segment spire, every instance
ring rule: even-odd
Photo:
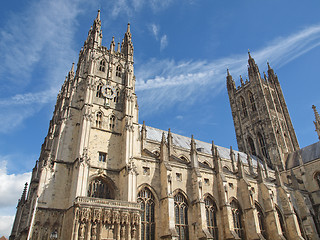
[[[264,177],[261,165],[260,164],[259,159],[257,162],[257,167],[258,181],[260,183],[264,182]]]
[[[128,23],[127,28],[127,30],[124,37],[121,47],[121,52],[128,56],[130,55],[131,57],[133,54],[133,45],[131,40],[132,38],[130,30],[130,23]]]
[[[316,110],[316,106],[314,105],[312,105],[312,109],[314,110],[315,120],[317,121],[314,121],[315,126],[316,130],[315,131],[317,132],[319,140],[320,140],[320,117],[318,111]]]
[[[274,71],[270,66],[269,62],[267,62],[268,70],[268,80],[273,83],[277,80],[277,78],[274,72]]]
[[[276,166],[275,169],[276,185],[279,186],[283,186],[283,184],[280,173],[279,172],[278,166]]]
[[[242,161],[241,161],[240,157],[240,153],[238,153],[238,159],[237,163],[238,171],[238,176],[241,178],[245,178],[245,174]]]
[[[74,71],[74,63],[72,63],[72,65],[71,69],[68,74],[68,80],[72,80],[73,79],[75,74]]]
[[[191,152],[196,151],[196,145],[193,134],[191,137],[191,143],[190,144],[191,148]]]
[[[231,75],[230,74],[229,69],[227,69],[227,78],[226,76],[227,81],[227,85],[228,93],[232,90],[236,90],[235,82],[234,81]]]
[[[113,35],[112,40],[110,46],[110,52],[113,52],[115,49],[115,44],[114,37]]]
[[[242,87],[244,84],[244,82],[241,75],[240,76],[240,81]]]
[[[230,157],[232,165],[232,169],[234,173],[235,171],[235,155],[233,151],[232,146],[230,146]]]
[[[26,181],[25,186],[20,199],[20,202],[23,203],[26,201],[26,196],[28,184]]]
[[[117,52],[120,52],[120,42],[118,42],[117,47]]]
[[[260,77],[259,69],[256,63],[255,64],[255,60],[251,57],[250,51],[248,51],[248,57],[249,55],[248,64],[249,65],[248,70],[249,80],[252,80]]]
[[[166,140],[164,131],[162,134],[161,145],[165,144]]]

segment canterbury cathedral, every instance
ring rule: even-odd
[[[51,239],[70,240],[148,240],[163,239],[167,240],[228,239],[310,240],[320,239],[320,141],[300,149],[278,78],[268,63],[268,71],[262,76],[254,59],[249,52],[248,65],[248,80],[240,79],[240,86],[236,86],[231,69],[227,71],[226,83],[239,151],[217,145],[213,142],[207,143],[171,132],[154,128],[145,123],[139,124],[138,115],[139,111],[135,85],[133,46],[129,23],[121,44],[112,40],[109,48],[102,45],[100,10],[80,51],[77,65],[72,66],[58,94],[53,116],[38,159],[33,169],[30,183],[26,185],[18,204],[10,240],[47,240]],[[315,128],[320,140],[320,117],[314,105]]]

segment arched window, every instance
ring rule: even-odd
[[[241,96],[240,98],[240,102],[243,114],[244,117],[247,117],[248,115],[245,101],[243,97]]]
[[[216,214],[217,212],[217,208],[214,202],[210,197],[206,197],[204,200],[205,204],[206,212],[207,225],[208,229],[211,234],[213,238],[213,239],[217,240],[218,239],[218,235],[217,218]]]
[[[120,93],[118,89],[116,92],[116,96],[114,98],[114,102],[117,103],[119,102]]]
[[[248,140],[248,144],[250,148],[249,150],[251,151],[251,154],[256,156],[256,152],[253,140],[249,135]]]
[[[96,126],[97,128],[101,128],[102,126],[102,113],[101,112],[97,112],[96,117]]]
[[[174,197],[175,218],[175,227],[177,232],[179,236],[178,240],[189,240],[188,223],[188,208],[186,199],[181,193],[177,193]]]
[[[315,175],[315,179],[317,183],[319,188],[320,188],[320,172],[317,172]]]
[[[114,130],[115,126],[115,117],[116,116],[112,115],[111,114],[109,124],[109,128],[110,130]]]
[[[116,75],[117,77],[121,77],[121,72],[122,70],[120,65],[119,64],[116,68]]]
[[[183,156],[181,156],[180,159],[186,162],[188,162],[187,158]]]
[[[141,240],[154,240],[155,238],[155,219],[154,210],[155,208],[154,197],[151,191],[146,187],[145,186],[138,194],[138,198],[137,202],[140,204],[141,208],[143,211],[141,214]]]
[[[266,145],[263,137],[259,131],[258,136],[258,138],[260,146],[261,151],[264,157],[266,157],[268,160],[268,155]]]
[[[255,112],[256,111],[256,107],[254,97],[252,93],[252,92],[249,91],[248,93],[251,106],[252,111]]]
[[[258,221],[261,234],[265,237],[263,238],[267,238],[265,226],[265,220],[263,212],[260,206],[259,206],[256,202],[255,207],[257,211]]]
[[[232,214],[233,218],[234,230],[240,238],[241,239],[245,239],[244,229],[243,227],[242,216],[242,212],[240,207],[238,203],[234,200],[231,202],[231,206]]]
[[[96,97],[102,98],[102,90],[101,92],[102,89],[103,84],[102,86],[102,84],[98,84],[96,92]]]
[[[279,208],[276,206],[276,210],[278,217],[282,233],[285,238],[287,238],[286,232],[285,221],[281,212]]]
[[[114,193],[113,189],[109,186],[109,184],[104,181],[100,178],[95,178],[97,179],[94,179],[90,182],[88,190],[88,196],[90,197],[99,198],[110,199],[114,199]]]
[[[106,63],[105,60],[101,60],[99,66],[99,71],[105,72]]]

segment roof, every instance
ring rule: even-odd
[[[286,169],[290,169],[296,167],[300,165],[299,157],[301,156],[302,161],[304,164],[320,158],[320,141],[313,144],[309,145],[294,152],[289,154],[287,158],[286,165]]]
[[[190,150],[191,146],[190,147],[191,139],[191,138],[180,135],[173,133],[172,134],[173,140],[173,144],[177,146],[185,149]],[[162,133],[168,134],[168,132],[166,131],[147,126],[146,125],[147,135],[147,139],[159,142],[161,142],[162,137]],[[212,144],[204,142],[199,140],[195,140],[197,149],[201,148],[204,150],[201,152],[212,155],[211,148],[212,148]],[[215,145],[217,147],[218,151],[220,157],[224,159],[231,159],[230,156],[230,149],[223,147]],[[240,155],[240,159],[244,164],[248,164],[247,159],[247,154],[245,153],[234,150],[235,151],[233,151],[237,159],[238,152]],[[257,168],[257,162],[258,158],[254,156],[251,156],[252,160],[252,165]]]

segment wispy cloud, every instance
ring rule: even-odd
[[[136,73],[137,79],[136,88],[139,93],[139,102],[149,113],[158,110],[162,107],[186,101],[190,103],[205,93],[217,94],[225,87],[226,69],[229,68],[233,76],[246,75],[247,54],[242,55],[237,55],[211,61],[185,61],[177,62],[172,59],[159,60],[153,59],[144,64],[137,65]],[[314,25],[305,29],[286,37],[279,37],[262,49],[252,52],[252,55],[255,59],[257,64],[265,66],[268,59],[273,67],[279,68],[296,58],[320,45],[320,25]],[[205,88],[200,88],[199,85],[206,86]]]
[[[161,52],[164,48],[166,48],[168,44],[168,40],[167,35],[163,35],[161,38],[160,43],[160,48]]]
[[[153,23],[149,25],[149,29],[152,34],[155,38],[157,40],[158,40],[159,28],[159,26]]]

